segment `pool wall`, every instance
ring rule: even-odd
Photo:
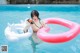
[[[33,5],[27,4],[29,5],[0,5],[0,11],[29,11],[33,10],[44,11],[64,11],[68,12],[75,11],[80,11],[80,5]],[[36,6],[36,7],[35,8],[35,6]]]

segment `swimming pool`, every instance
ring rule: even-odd
[[[30,12],[35,9],[36,10],[38,10],[40,14],[40,18],[42,19],[51,18],[55,18],[57,17],[69,20],[80,24],[80,5],[0,5],[0,46],[3,45],[8,45],[8,53],[32,53],[31,44],[30,40],[26,39],[26,38],[18,40],[19,41],[10,42],[12,41],[7,40],[4,34],[4,31],[8,23],[19,23],[21,19],[22,20],[25,20],[26,18],[30,18]],[[52,43],[45,43],[45,42],[39,45],[37,45],[37,49],[36,53],[79,53],[80,51],[80,34],[72,40],[68,42],[64,43],[54,44],[56,43],[50,44]],[[48,25],[52,28],[51,29],[50,33],[59,33],[68,31],[69,29],[62,26],[56,25]]]

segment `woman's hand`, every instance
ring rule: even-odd
[[[26,20],[31,24],[33,24],[33,20],[31,19]]]

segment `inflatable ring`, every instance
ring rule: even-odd
[[[6,34],[7,39],[11,41],[18,40],[21,38],[25,38],[23,37],[29,38],[32,34],[33,32],[31,27],[27,30],[29,31],[25,33],[24,34],[23,29],[26,24],[22,23],[18,24],[10,24],[6,27],[5,32],[5,36]]]
[[[66,20],[59,18],[49,18],[45,20],[45,23],[48,24],[57,24],[70,28],[70,30],[69,31],[57,34],[51,34],[47,33],[46,29],[48,29],[44,27],[38,30],[37,35],[40,39],[46,42],[53,43],[57,43],[66,42],[72,39],[79,34],[80,30],[80,28],[79,24]]]

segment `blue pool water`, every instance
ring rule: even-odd
[[[25,20],[26,18],[30,18],[30,12],[33,10],[38,10],[40,14],[40,18],[42,19],[51,18],[57,18],[55,17],[66,19],[80,24],[80,5],[0,5],[0,46],[3,45],[8,45],[8,53],[32,53],[31,41],[28,39],[27,38],[21,39],[17,41],[12,42],[6,39],[4,32],[5,28],[6,28],[8,23],[19,23],[21,19],[22,20]],[[37,46],[36,50],[37,49],[36,53],[80,53],[80,33],[79,35],[75,37],[75,38],[68,42],[62,43],[56,43],[58,44],[54,43],[46,43],[44,42],[38,45]],[[69,29],[62,26],[56,25],[49,25],[51,29],[50,33],[60,33],[68,31]]]

